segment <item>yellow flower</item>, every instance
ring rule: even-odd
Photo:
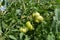
[[[29,30],[26,28],[22,28],[22,26],[19,30],[21,31],[19,32],[25,33]]]
[[[34,30],[34,28],[30,22],[29,20],[27,23],[26,21],[26,27],[31,30]]]

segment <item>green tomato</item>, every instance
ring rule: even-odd
[[[26,28],[22,28],[22,26],[19,30],[21,31],[19,32],[25,33],[29,30]]]
[[[40,23],[38,22],[43,22],[44,20],[45,19],[41,16],[37,16],[35,19],[35,22]]]
[[[36,12],[32,14],[32,17],[40,16],[41,15],[37,12]]]
[[[30,22],[31,21],[27,21],[26,23],[26,27],[31,30],[34,30],[34,28]]]

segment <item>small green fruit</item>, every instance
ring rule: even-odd
[[[25,33],[29,30],[26,28],[22,28],[22,26],[19,30],[21,31],[19,32]]]
[[[41,15],[37,12],[36,12],[32,14],[32,17],[40,16]]]
[[[31,21],[27,21],[26,23],[26,27],[31,30],[34,30],[34,28],[30,22]]]
[[[35,22],[40,23],[38,22],[43,22],[44,18],[42,16],[38,16],[35,18]]]

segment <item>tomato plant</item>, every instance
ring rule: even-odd
[[[0,40],[60,40],[60,4],[59,6],[60,2],[59,0],[1,0],[0,3]]]

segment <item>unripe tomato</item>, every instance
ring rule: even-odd
[[[34,28],[30,22],[29,20],[27,23],[26,21],[26,27],[31,30],[34,30]]]
[[[34,14],[33,12],[32,17],[40,16],[41,15],[37,12],[35,13]]]
[[[35,20],[35,22],[39,23],[39,20]]]
[[[29,30],[26,28],[22,28],[21,26],[20,31],[21,32],[25,33]]]
[[[35,20],[37,23],[42,22],[43,22],[44,18],[41,16],[37,16],[35,19]]]

